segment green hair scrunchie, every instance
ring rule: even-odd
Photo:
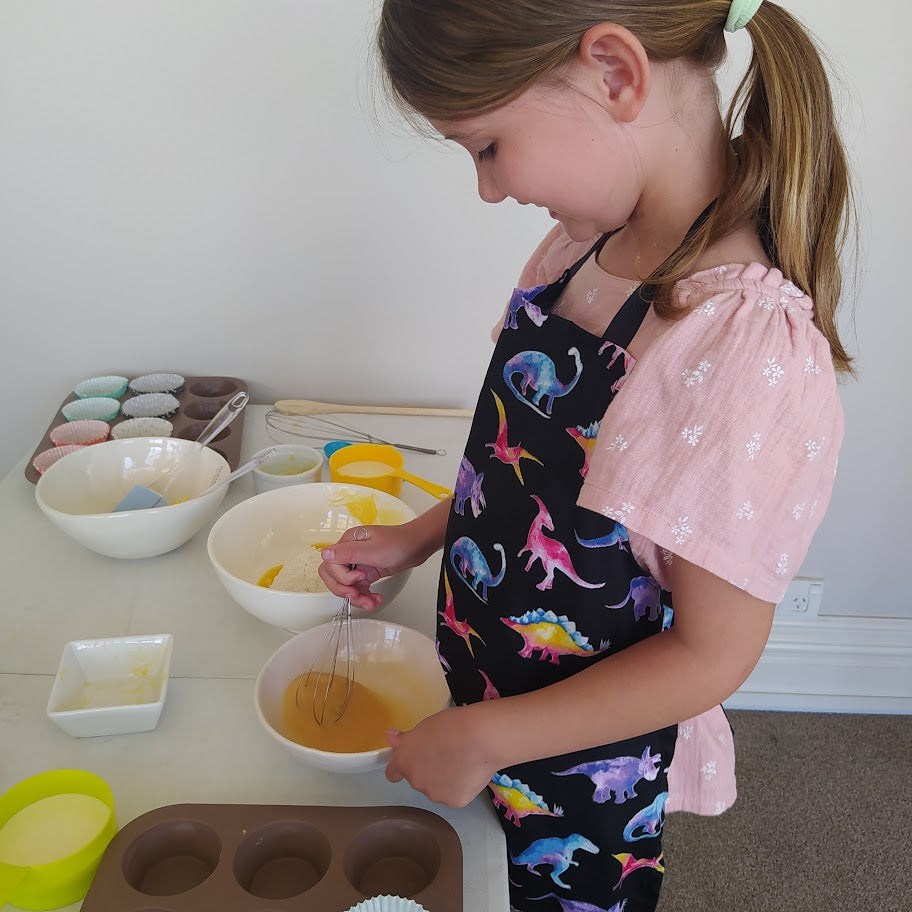
[[[724,28],[728,32],[735,32],[745,27],[751,20],[762,3],[762,0],[732,0],[730,10]]]

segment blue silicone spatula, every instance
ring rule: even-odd
[[[119,512],[146,509],[169,505],[168,492],[178,466],[177,462],[156,481],[157,491],[145,485],[134,485],[114,508],[112,512]],[[203,447],[220,434],[237,416],[244,408],[249,400],[248,392],[242,391],[234,396],[223,406],[203,429],[196,441],[199,447]]]

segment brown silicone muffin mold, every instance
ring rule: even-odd
[[[110,842],[82,906],[82,912],[284,912],[344,912],[368,897],[394,894],[414,901],[430,912],[463,912],[463,879],[462,846],[455,831],[446,820],[428,811],[409,807],[346,807],[182,804],[155,809],[128,823]]]
[[[178,411],[168,419],[173,425],[171,436],[195,440],[206,424],[229,399],[238,392],[247,390],[247,384],[238,378],[218,376],[185,377],[185,385],[175,395],[179,403]],[[209,446],[224,457],[232,470],[239,466],[243,430],[244,414],[243,410],[234,420]],[[53,446],[49,435],[51,430],[66,422],[62,408],[78,398],[73,391],[62,403],[28,462],[25,472],[26,479],[36,484],[41,474],[31,465],[36,455]],[[109,422],[112,429],[128,418],[121,412]],[[118,400],[122,404],[137,395],[128,389]]]

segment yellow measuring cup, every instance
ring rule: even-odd
[[[403,479],[439,499],[444,499],[452,496],[454,491],[403,470],[403,455],[392,445],[364,443],[344,447],[335,451],[329,458],[330,478],[336,482],[369,486],[395,496],[400,495]]]
[[[85,897],[106,848],[117,831],[113,797],[109,786],[99,777],[87,771],[71,769],[59,769],[37,774],[19,783],[0,796],[0,909],[7,903],[29,910],[51,910],[74,903]]]

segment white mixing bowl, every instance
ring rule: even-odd
[[[415,513],[406,503],[391,495],[364,486],[318,482],[290,486],[256,495],[225,512],[212,527],[208,540],[208,554],[218,577],[228,593],[241,607],[260,620],[293,632],[300,632],[330,620],[339,608],[340,599],[326,590],[315,592],[291,592],[258,585],[259,580],[272,568],[285,564],[316,543],[329,543],[338,540],[346,529],[361,524],[399,524],[415,518]],[[383,606],[390,604],[403,588],[412,571],[406,570],[381,580],[372,587],[384,597]],[[356,617],[366,613],[353,608]]]
[[[105,442],[82,448],[55,463],[39,479],[35,492],[37,504],[55,526],[79,543],[100,554],[117,558],[146,558],[169,552],[184,544],[214,517],[227,491],[227,484],[202,497],[194,497],[230,471],[227,461],[214,450],[180,438],[131,438]],[[156,508],[111,512],[134,485],[157,486],[167,474],[170,505]]]
[[[352,621],[355,679],[385,700],[400,707],[405,714],[399,726],[403,731],[415,726],[420,720],[444,709],[450,704],[450,694],[436,652],[434,640],[413,629],[378,619],[357,619]],[[290,683],[310,668],[326,645],[327,624],[294,636],[282,645],[268,660],[258,676],[255,686],[255,706],[258,717],[265,730],[297,760],[313,767],[334,772],[354,773],[383,768],[391,752],[389,747],[352,753],[333,752],[307,747],[285,736],[286,727],[283,722],[283,697]],[[312,693],[305,688],[303,710],[309,712]],[[343,648],[341,666],[345,667],[344,659],[347,654]]]

